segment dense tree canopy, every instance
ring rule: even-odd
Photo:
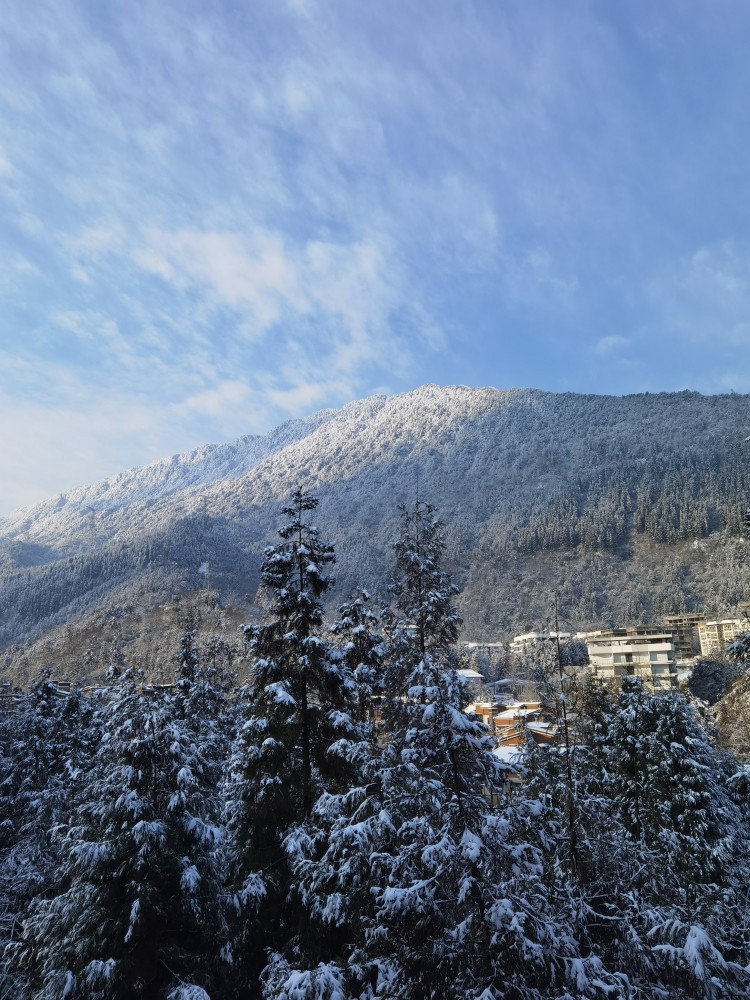
[[[311,519],[319,501],[300,488],[284,510],[278,543],[266,549],[261,576],[267,599],[264,621],[245,627],[245,663],[217,636],[200,639],[196,619],[185,620],[170,684],[148,686],[124,661],[98,692],[64,691],[43,677],[0,722],[0,997],[20,1000],[745,1000],[750,988],[748,772],[718,748],[680,695],[653,695],[629,681],[615,698],[561,656],[550,706],[559,712],[549,745],[528,744],[517,784],[511,785],[489,731],[468,710],[458,669],[456,588],[446,570],[442,524],[432,506],[419,499],[399,511],[388,607],[375,614],[366,592],[358,591],[327,626],[323,603],[334,558]]]

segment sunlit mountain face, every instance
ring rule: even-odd
[[[337,548],[336,585],[330,596],[332,608],[360,585],[386,603],[400,505],[420,496],[436,506],[444,523],[448,566],[460,588],[464,638],[490,641],[546,623],[555,599],[568,627],[581,628],[652,621],[683,610],[723,611],[750,597],[750,579],[741,519],[750,497],[750,476],[743,434],[750,397],[733,395],[707,396],[689,392],[618,397],[508,390],[426,386],[398,397],[375,396],[282,425],[264,437],[243,437],[228,445],[209,445],[68,493],[0,520],[0,642],[8,672],[23,653],[29,670],[42,663],[41,641],[60,651],[60,635],[126,607],[147,611],[188,593],[208,591],[243,615],[255,604],[262,550],[274,541],[282,507],[300,484],[320,497],[316,523]]]

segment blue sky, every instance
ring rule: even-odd
[[[402,392],[427,382],[621,394],[689,388],[708,393],[750,391],[750,58],[750,6],[743,0],[545,2],[541,0],[246,0],[121,0],[117,3],[5,0],[0,33],[0,513],[193,446],[269,429],[283,420],[377,392]]]

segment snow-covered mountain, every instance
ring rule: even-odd
[[[93,530],[108,537],[130,523],[134,515],[186,490],[238,476],[248,471],[269,455],[304,437],[339,411],[328,409],[302,419],[289,421],[263,436],[247,435],[225,445],[207,444],[146,466],[125,471],[110,479],[75,489],[58,497],[30,507],[23,508],[0,520],[0,538],[49,541],[56,547],[89,538]]]
[[[22,644],[105,606],[152,600],[206,583],[198,567],[208,564],[211,586],[223,594],[254,595],[262,547],[273,541],[280,508],[299,484],[321,497],[317,523],[337,544],[337,600],[358,582],[385,595],[399,504],[412,501],[417,491],[436,505],[446,525],[449,567],[462,587],[466,635],[487,639],[541,622],[549,612],[552,593],[559,593],[571,625],[646,620],[667,611],[704,604],[718,610],[750,595],[750,582],[740,520],[750,493],[745,437],[750,424],[750,396],[705,396],[689,392],[618,397],[548,393],[536,390],[425,386],[404,396],[373,397],[287,423],[264,437],[245,437],[227,445],[208,445],[20,511],[0,521],[0,648]]]

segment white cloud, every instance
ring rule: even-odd
[[[3,465],[14,470],[14,475],[4,481],[0,506],[0,515],[58,493],[119,472],[128,467],[160,458],[174,450],[174,426],[165,421],[165,433],[160,433],[153,408],[140,406],[127,396],[105,398],[93,395],[85,406],[80,399],[72,406],[63,402],[57,404],[52,412],[45,404],[24,403],[0,393],[0,438],[3,442]],[[183,440],[184,449],[195,442]]]
[[[630,339],[617,335],[610,335],[599,339],[594,347],[594,351],[597,355],[606,356],[621,351],[630,345]]]
[[[301,415],[311,412],[320,407],[331,397],[346,399],[354,398],[352,387],[341,381],[328,382],[319,378],[304,382],[296,372],[285,372],[289,380],[284,388],[267,385],[264,395],[270,404],[291,415]]]
[[[129,338],[122,332],[117,322],[111,315],[93,310],[79,312],[75,311],[58,313],[53,316],[51,330],[53,339],[59,340],[61,335],[71,334],[87,350],[93,350],[111,379],[112,371],[117,379],[143,375],[154,367],[155,359],[144,354],[137,340]]]
[[[125,225],[119,220],[112,220],[106,223],[102,221],[90,226],[86,226],[74,235],[65,238],[66,250],[84,259],[95,260],[113,253],[122,253],[127,245],[127,233]]]
[[[242,408],[246,413],[251,393],[250,387],[242,380],[236,379],[221,382],[209,389],[190,395],[183,401],[173,405],[172,410],[177,414],[188,412],[198,415],[206,415],[216,418],[225,418],[230,414],[236,413],[237,408]]]
[[[244,233],[188,230],[174,232],[147,230],[145,246],[135,253],[138,265],[188,295],[196,286],[204,290],[217,310],[229,308],[238,314],[237,326],[252,340],[260,340],[272,333],[284,342],[286,350],[304,357],[308,381],[324,383],[343,378],[349,386],[359,386],[366,371],[383,365],[385,355],[390,371],[406,372],[412,356],[412,346],[392,329],[392,314],[409,306],[404,277],[397,262],[384,248],[371,241],[336,243],[317,240],[301,245],[284,240],[280,234],[259,230]],[[410,309],[415,321],[409,333],[421,340],[421,329],[432,345],[439,341],[435,326],[423,321],[418,305]]]
[[[519,257],[507,252],[502,255],[499,269],[501,281],[510,299],[528,308],[537,304],[542,300],[556,308],[571,302],[579,288],[579,281],[576,275],[572,273],[544,247],[532,246]]]
[[[153,229],[146,232],[146,248],[136,253],[136,263],[184,291],[193,281],[207,288],[220,304],[250,311],[260,332],[265,331],[278,320],[281,307],[285,305],[298,311],[304,311],[304,304],[299,292],[297,269],[290,259],[281,235],[260,230],[244,236],[235,233],[182,229],[172,233]]]
[[[25,288],[29,280],[36,280],[39,276],[39,269],[27,258],[19,253],[9,253],[4,260],[4,266],[0,273],[0,289],[7,296]],[[0,342],[3,336],[0,332]]]
[[[625,347],[670,343],[728,352],[748,345],[749,258],[740,210],[723,217],[713,211],[719,164],[743,163],[744,139],[710,79],[682,137],[673,126],[676,87],[665,92],[663,79],[692,86],[694,59],[685,79],[676,60],[701,48],[701,14],[639,13],[634,40],[605,8],[525,5],[316,4],[313,0],[195,5],[189,18],[175,1],[111,7],[106,18],[93,17],[73,0],[38,0],[33,27],[22,5],[11,3],[2,23],[10,57],[4,67],[0,127],[0,234],[12,251],[3,279],[6,343],[17,346],[17,365],[0,372],[18,401],[68,425],[77,404],[88,414],[111,398],[159,426],[159,440],[171,451],[166,430],[189,443],[251,431],[267,421],[363,395],[387,384],[397,390],[428,379],[486,382],[487,356],[521,379],[580,380],[582,349],[597,369],[625,369]],[[559,355],[579,365],[575,372],[543,372],[537,349],[553,323]],[[721,94],[740,113],[747,60],[739,47]],[[725,226],[728,235],[664,264],[687,231],[696,245]],[[700,144],[707,153],[690,152],[700,124],[714,139]],[[114,423],[105,422],[115,448],[131,455]],[[596,342],[591,360],[592,329],[618,331]],[[504,340],[502,331],[522,328],[530,336]],[[732,363],[728,354],[719,361],[722,377]],[[628,380],[639,362],[631,351]]]
[[[692,345],[710,345],[715,352],[723,348],[748,346],[750,326],[750,243],[726,240],[719,243],[702,246],[674,261],[650,282],[648,289],[651,302],[656,314],[655,321],[661,328],[662,335],[675,336]]]

